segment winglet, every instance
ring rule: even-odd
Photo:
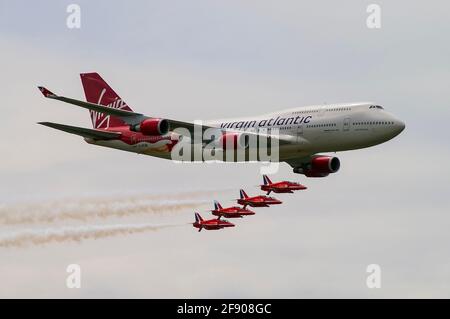
[[[39,89],[44,96],[44,97],[48,98],[47,97],[57,96],[55,94],[46,88],[41,86],[38,86]]]

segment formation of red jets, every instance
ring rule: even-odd
[[[305,190],[307,187],[301,184],[289,181],[273,182],[265,175],[263,175],[263,184],[259,186],[261,190],[266,192],[266,195],[260,195],[249,197],[243,189],[240,190],[240,198],[236,200],[238,204],[243,206],[235,206],[223,208],[218,201],[214,201],[214,208],[211,212],[216,218],[204,220],[198,212],[195,213],[195,222],[193,223],[193,227],[198,228],[199,233],[202,229],[211,230],[216,230],[229,227],[234,227],[234,224],[222,218],[240,218],[256,214],[251,210],[247,209],[247,206],[254,207],[267,207],[274,205],[281,204],[281,201],[273,197],[268,196],[271,192],[278,193],[292,193],[297,190]]]

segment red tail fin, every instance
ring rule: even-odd
[[[195,212],[195,218],[196,222],[202,222],[203,220],[203,219],[199,213]]]
[[[223,208],[220,203],[216,200],[214,200],[214,202],[215,210],[219,210]]]
[[[272,182],[267,175],[263,175],[263,179],[264,185],[272,184]]]
[[[88,102],[94,103],[114,108],[132,111],[129,107],[118,95],[102,78],[98,73],[82,73],[80,75],[86,98]],[[106,128],[126,125],[122,120],[116,117],[92,111],[90,112],[92,123],[94,128]]]
[[[242,189],[240,189],[240,198],[243,199],[249,198],[248,197],[248,196],[244,190]]]

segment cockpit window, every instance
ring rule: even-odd
[[[371,109],[384,109],[382,106],[378,105],[372,105],[368,108]]]

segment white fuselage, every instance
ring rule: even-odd
[[[322,105],[301,107],[250,118],[214,121],[208,122],[208,125],[220,127],[231,130],[241,130],[278,129],[280,134],[298,137],[296,147],[284,146],[280,147],[280,160],[315,154],[321,152],[333,152],[358,149],[373,146],[387,141],[398,135],[404,129],[405,124],[376,104],[367,102],[368,103],[355,103]]]
[[[368,102],[366,103],[356,103],[321,105],[301,107],[253,117],[233,119],[208,121],[206,125],[233,131],[253,131],[277,129],[280,135],[290,136],[295,141],[290,145],[280,146],[279,154],[280,161],[308,156],[321,152],[334,152],[358,149],[380,144],[389,140],[401,133],[405,126],[403,122],[384,110],[381,106]],[[170,154],[164,154],[158,151],[152,152],[155,146],[147,142],[130,145],[117,141],[100,141],[86,140],[90,143],[98,145],[116,148],[123,150],[165,158],[170,158]]]

